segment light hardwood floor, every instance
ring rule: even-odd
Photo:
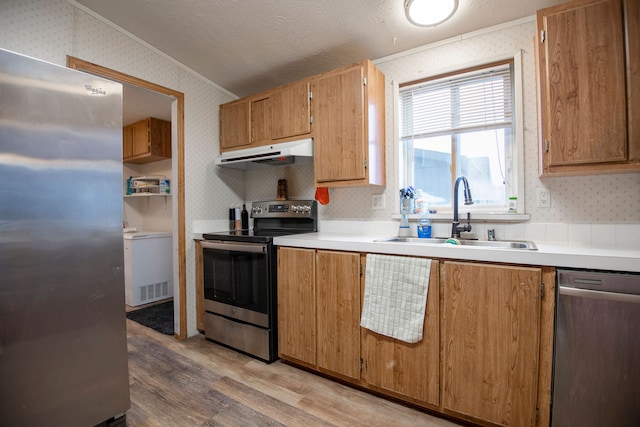
[[[197,336],[181,341],[127,319],[131,408],[127,413],[127,426],[163,427],[176,426],[414,426],[446,427],[456,424],[343,385],[277,361],[272,364],[267,364],[223,347]]]

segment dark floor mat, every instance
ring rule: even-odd
[[[127,318],[164,334],[170,335],[174,335],[174,318],[173,301],[170,301],[126,313]]]

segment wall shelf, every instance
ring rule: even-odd
[[[173,194],[163,193],[165,194],[153,193],[136,193],[138,194],[124,195],[122,196],[125,198],[138,198],[157,197],[169,197]]]

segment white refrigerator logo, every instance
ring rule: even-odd
[[[92,94],[97,95],[106,95],[106,91],[101,88],[96,88],[91,85],[87,84],[86,83],[85,88],[86,90]]]

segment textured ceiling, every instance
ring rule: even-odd
[[[457,12],[449,21],[434,27],[418,27],[409,23],[404,16],[403,0],[109,0],[69,0],[84,6],[131,33],[229,91],[241,97],[355,62],[365,58],[373,60],[462,34],[535,14],[538,9],[561,3],[566,0],[460,0]]]

